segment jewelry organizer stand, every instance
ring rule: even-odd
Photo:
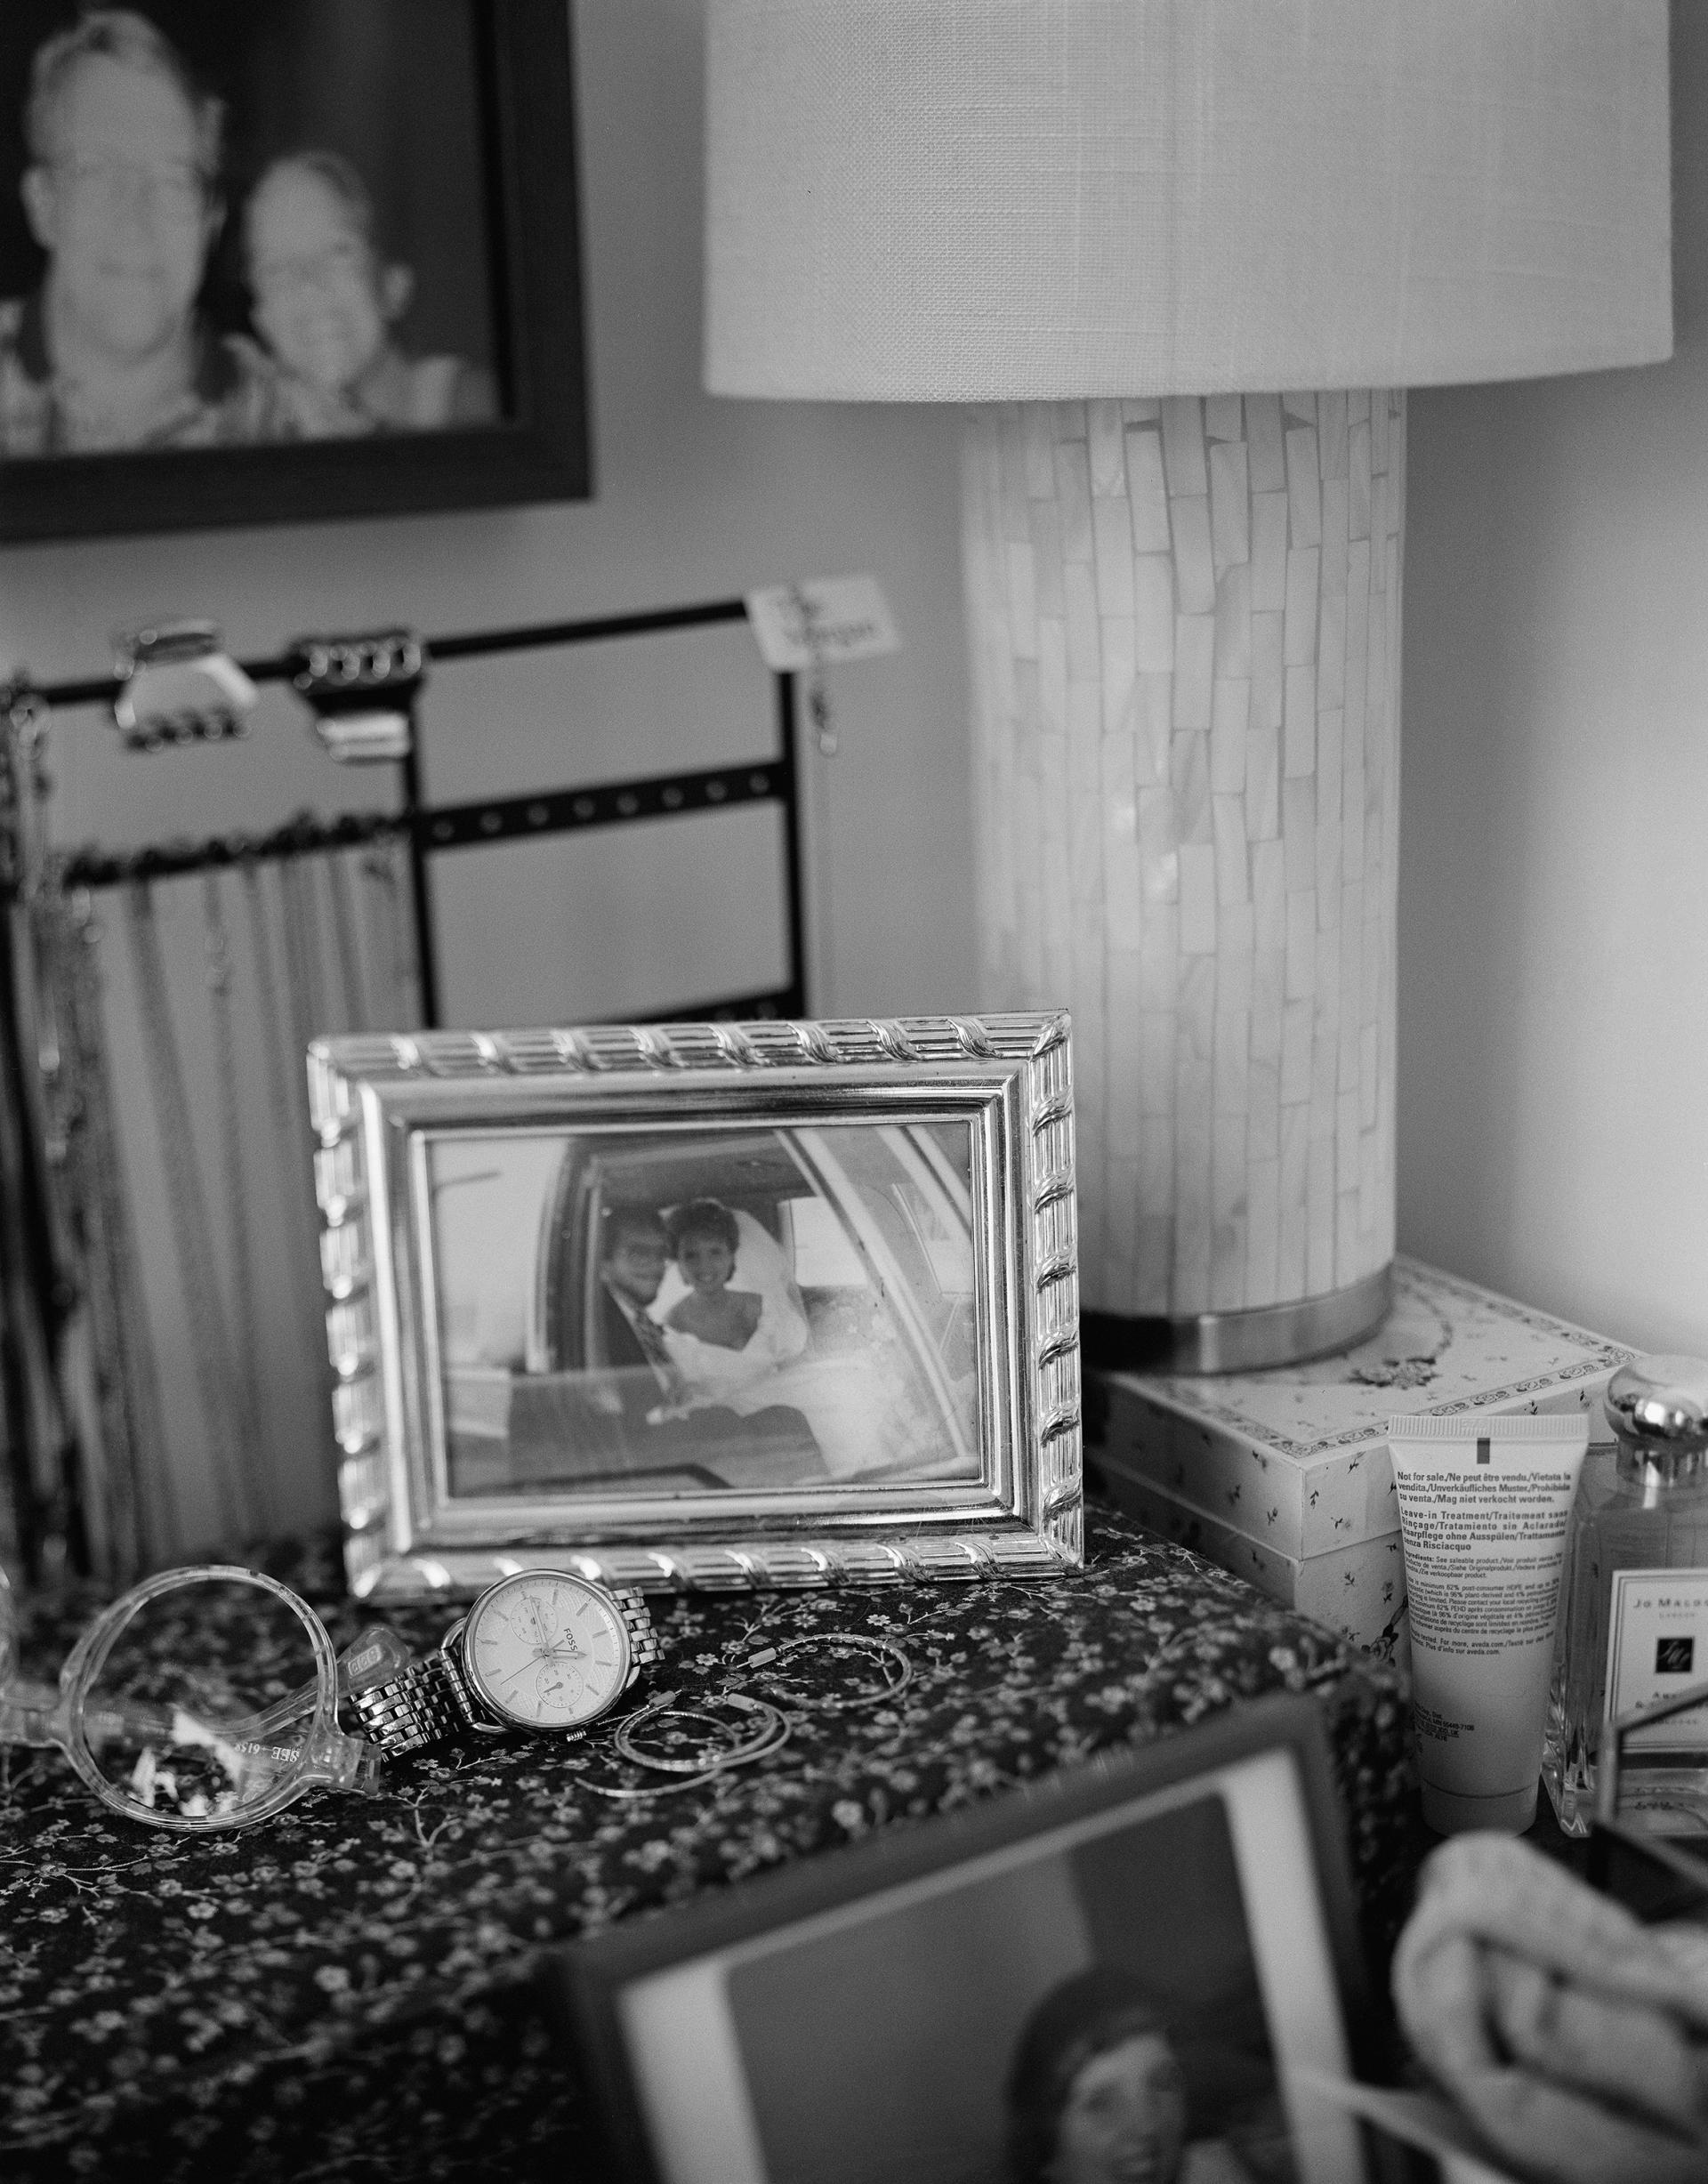
[[[421,693],[432,665],[745,622],[746,603],[730,599],[636,613],[419,639],[391,630],[375,638],[299,639],[272,657],[236,663],[239,679],[292,687],[324,722],[335,722],[353,701],[399,720],[395,809],[299,820],[272,831],[67,854],[48,850],[41,735],[51,715],[78,713],[115,721],[129,685],[123,675],[34,684],[23,674],[0,686],[0,898],[8,905],[10,947],[0,949],[0,1419],[6,1462],[0,1485],[0,1547],[5,1547],[8,1500],[15,1560],[30,1581],[92,1563],[83,1455],[66,1388],[68,1330],[81,1302],[105,1299],[113,1342],[138,1346],[117,1262],[133,1258],[125,1224],[64,1218],[66,1172],[113,1135],[110,1103],[74,1095],[69,1116],[52,1117],[43,1092],[77,1026],[44,1019],[42,907],[124,887],[142,901],[152,882],[238,871],[253,882],[259,868],[377,844],[399,847],[407,862],[416,1018],[422,1028],[440,1022],[440,987],[431,866],[440,852],[775,803],[782,815],[785,983],[689,1004],[671,1013],[698,1018],[800,1017],[808,1014],[795,674],[773,670],[776,747],[759,758],[713,769],[555,786],[520,795],[436,806],[424,801],[421,758]],[[199,1352],[223,1322],[209,1253],[180,1248]],[[192,1157],[179,1157],[167,1199],[173,1219],[205,1237],[209,1226]],[[165,1015],[164,980],[150,918],[146,946],[133,931],[139,991],[148,988],[157,1019]],[[122,1528],[134,1526],[138,1479],[107,1479]],[[171,741],[231,734],[232,720],[184,721]],[[122,1545],[93,1557],[119,1576],[136,1557]],[[208,985],[224,974],[214,960],[211,919]],[[245,1425],[243,1405],[231,1406],[227,1422]],[[133,1360],[131,1371],[151,1378],[151,1362]],[[165,1067],[179,1068],[168,1030]],[[90,986],[84,1017],[100,1011]]]

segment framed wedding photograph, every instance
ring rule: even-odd
[[[570,1567],[609,1584],[666,1589],[1050,1577],[1081,1559],[1082,1503],[1070,1037],[1065,1016],[1019,1015],[824,1023],[727,1023],[323,1039],[309,1055],[347,1573],[359,1597],[471,1596],[523,1562]]]
[[[1369,2184],[1394,2175],[1335,2090],[1376,2072],[1341,1824],[1319,1712],[1309,1700],[1280,1696],[1133,1752],[1108,1755],[969,1811],[889,1831],[653,1919],[612,1926],[553,1960],[566,2035],[605,2130],[598,2172],[632,2184],[972,2183],[1143,2176],[1157,2184]]]
[[[139,0],[135,6],[75,6],[70,0],[11,0],[0,16],[0,539],[129,533],[585,497],[590,486],[570,16],[559,0]]]

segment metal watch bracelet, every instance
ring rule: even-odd
[[[353,1702],[366,1734],[388,1754],[398,1755],[452,1740],[469,1729],[490,1733],[507,1725],[480,1713],[458,1664],[442,1648],[414,1663],[398,1678],[356,1695]],[[630,1643],[630,1674],[623,1688],[627,1689],[640,1672],[661,1660],[662,1649],[642,1593],[637,1587],[609,1588],[609,1596],[619,1610]]]
[[[663,1647],[652,1621],[644,1593],[637,1586],[608,1587],[611,1599],[616,1603],[631,1645],[631,1683],[640,1671],[657,1664],[663,1658]]]
[[[356,1695],[353,1703],[366,1735],[388,1755],[398,1755],[451,1740],[475,1724],[459,1678],[443,1655],[437,1652],[412,1664],[399,1678]]]

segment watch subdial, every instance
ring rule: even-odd
[[[555,1725],[573,1722],[589,1710],[588,1681],[573,1663],[555,1659],[540,1664],[536,1678],[534,1693],[538,1719],[543,1725]]]

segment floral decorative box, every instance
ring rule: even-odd
[[[1341,1634],[1374,1655],[1409,1667],[1409,1633],[1401,1537],[1398,1530],[1305,1559],[1283,1555],[1134,1475],[1118,1474],[1111,1466],[1108,1487],[1118,1506],[1146,1527],[1240,1576],[1267,1596]]]
[[[1592,1439],[1611,1439],[1599,1401],[1610,1374],[1636,1353],[1605,1338],[1411,1259],[1395,1261],[1393,1310],[1376,1334],[1349,1350],[1290,1367],[1219,1377],[1103,1373],[1093,1376],[1108,1402],[1100,1429],[1092,1403],[1086,1453],[1132,1513],[1245,1576],[1266,1592],[1372,1644],[1387,1627],[1393,1608],[1377,1596],[1351,1610],[1350,1594],[1365,1583],[1343,1559],[1318,1568],[1317,1559],[1381,1543],[1382,1568],[1398,1566],[1398,1509],[1384,1431],[1394,1413],[1516,1414],[1589,1411]],[[1344,1613],[1325,1614],[1321,1599],[1341,1598]]]

